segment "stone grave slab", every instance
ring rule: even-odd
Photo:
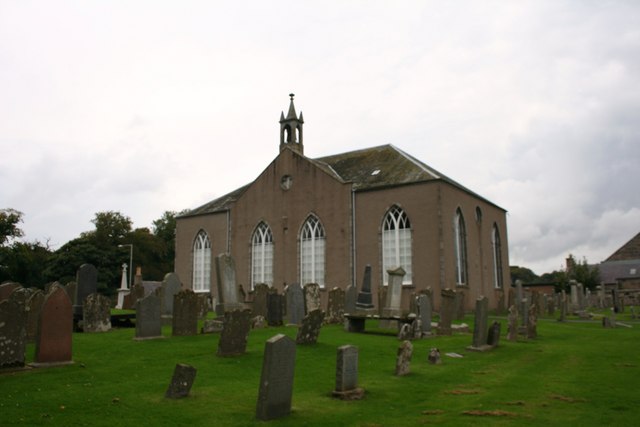
[[[197,371],[193,366],[185,364],[176,364],[171,382],[165,394],[166,398],[174,399],[187,397],[193,384],[194,383]]]
[[[35,353],[35,366],[55,364],[65,364],[72,363],[72,341],[73,319],[73,309],[71,301],[66,292],[60,285],[52,285],[49,293],[45,297],[40,314],[39,319]]]
[[[321,309],[315,309],[306,315],[302,323],[299,327],[296,340],[297,344],[307,345],[316,343],[322,326],[325,314]]]
[[[291,411],[295,366],[296,345],[288,336],[279,334],[267,340],[265,345],[261,377],[260,381],[256,412],[256,418],[260,420],[268,420],[280,418],[289,415]]]
[[[246,353],[247,340],[251,326],[251,311],[247,310],[235,310],[224,314],[223,326],[218,344],[217,355],[223,357],[240,355]]]

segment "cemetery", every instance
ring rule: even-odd
[[[50,285],[46,293],[14,284],[0,284],[0,425],[13,425],[261,425],[266,422],[282,425],[330,425],[385,426],[433,424],[446,425],[632,425],[638,418],[636,385],[629,379],[639,377],[640,324],[632,307],[624,307],[624,297],[616,301],[616,295],[586,295],[577,284],[572,285],[572,295],[543,295],[523,289],[519,283],[509,291],[509,311],[488,310],[486,297],[479,297],[472,312],[462,313],[455,307],[456,290],[442,290],[443,306],[434,312],[429,291],[418,294],[408,309],[399,305],[393,286],[401,283],[401,271],[398,280],[391,279],[382,308],[371,304],[368,283],[353,293],[333,289],[325,307],[321,304],[317,285],[291,285],[283,294],[257,286],[250,302],[236,289],[232,260],[219,257],[223,273],[217,280],[224,299],[204,310],[196,294],[180,285],[178,276],[168,275],[160,285],[139,294],[131,310],[109,308],[117,304],[93,292],[94,268],[81,266],[74,286]],[[111,313],[132,314],[135,327],[111,327]],[[353,319],[367,319],[367,328],[353,328]],[[204,333],[206,324],[215,324]]]

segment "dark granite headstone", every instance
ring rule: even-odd
[[[25,307],[21,302],[16,299],[10,297],[0,302],[0,369],[24,366],[25,360],[26,340],[26,316]]]
[[[455,300],[455,320],[461,320],[464,318],[465,314],[465,292],[461,289],[457,290],[456,289]]]
[[[488,299],[482,295],[476,300],[474,329],[472,343],[469,349],[482,351],[487,350],[488,326]]]
[[[176,364],[171,382],[165,394],[165,398],[180,398],[187,397],[195,379],[196,374],[196,370],[193,366],[185,364]]]
[[[240,355],[246,353],[247,340],[249,332],[251,328],[251,311],[247,310],[235,310],[230,312],[226,312],[224,316],[223,327],[218,345],[217,355],[223,357]]]
[[[269,326],[283,326],[284,296],[278,293],[276,288],[270,288],[267,297],[267,322]]]
[[[262,370],[256,412],[256,417],[261,420],[269,420],[287,416],[291,411],[291,407],[295,366],[296,345],[290,338],[282,334],[278,334],[267,341],[265,345]]]
[[[489,327],[487,340],[487,344],[492,347],[494,348],[498,346],[499,344],[500,337],[501,331],[501,323],[494,321],[490,327]]]
[[[296,344],[314,344],[316,343],[321,329],[325,314],[321,309],[317,309],[308,313],[303,320],[302,324],[299,327],[296,340]]]
[[[327,307],[327,315],[325,321],[330,324],[338,324],[343,323],[344,318],[345,296],[345,290],[335,287],[329,291]]]
[[[455,300],[456,291],[449,288],[441,290],[441,297],[440,318],[438,326],[438,334],[443,335],[452,335],[452,321],[455,314]]]
[[[287,312],[286,318],[288,324],[297,325],[301,322],[304,317],[304,297],[302,288],[299,283],[293,283],[286,286],[285,293]]]
[[[162,338],[161,325],[161,304],[159,296],[155,294],[151,294],[136,301],[136,326],[135,339],[139,340],[145,339]]]
[[[174,295],[172,326],[172,336],[184,336],[197,335],[198,313],[198,297],[192,290],[188,289],[179,292]]]
[[[35,364],[49,364],[70,363],[72,360],[72,343],[73,313],[71,301],[66,292],[61,286],[54,284],[45,298],[41,310],[39,319],[35,353]]]
[[[350,284],[345,290],[345,313],[349,314],[353,314],[356,312],[357,306],[356,308],[357,296],[358,292],[356,286]]]
[[[265,284],[255,284],[253,292],[253,303],[252,308],[253,316],[262,316],[266,319],[268,310],[267,305],[267,295],[269,291],[269,286]]]
[[[98,293],[94,293],[87,296],[84,301],[83,308],[83,331],[88,333],[99,332],[105,332],[111,330],[111,315],[110,311],[111,307],[111,301],[106,297]]]
[[[397,351],[396,365],[395,374],[397,376],[402,376],[407,375],[410,371],[410,364],[412,356],[413,350],[413,344],[408,340],[402,342]]]
[[[426,335],[432,334],[431,333],[432,307],[431,298],[431,293],[431,292],[418,294],[415,298],[417,317],[420,320],[422,328],[422,333]]]
[[[371,283],[371,265],[367,264],[365,267],[364,275],[361,289],[357,296],[356,308],[365,310],[372,309],[374,306],[372,302]]]
[[[76,282],[75,303],[73,306],[73,312],[74,316],[82,316],[82,305],[86,297],[89,295],[97,292],[97,270],[92,264],[84,264],[77,270],[76,277]]]

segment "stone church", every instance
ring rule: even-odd
[[[410,295],[430,287],[433,291],[435,310],[439,309],[441,289],[450,288],[463,291],[466,310],[474,309],[477,296],[486,295],[492,308],[496,308],[510,282],[506,216],[505,210],[437,171],[393,145],[385,145],[312,159],[304,155],[303,112],[297,115],[292,94],[288,114],[281,113],[279,153],[254,181],[177,217],[175,269],[185,284],[197,292],[210,293],[217,298],[215,258],[219,253],[229,253],[235,259],[237,280],[248,292],[256,283],[265,283],[281,291],[290,283],[319,283],[326,301],[326,292],[334,287],[344,288],[353,283],[360,288],[366,264],[372,266],[372,290],[375,302],[378,287],[387,285],[387,270],[401,266],[406,272],[403,282],[403,306],[407,307]]]

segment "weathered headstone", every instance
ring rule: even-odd
[[[224,253],[217,255],[216,260],[217,288],[218,290],[218,303],[216,306],[216,312],[219,316],[223,315],[225,311],[240,310],[244,309],[244,304],[239,299],[236,278],[235,260],[228,254]]]
[[[197,293],[197,315],[198,319],[204,319],[207,317],[209,310],[209,299],[210,293]]]
[[[409,340],[413,338],[413,335],[411,325],[407,323],[403,323],[400,328],[397,336],[400,341]]]
[[[41,308],[44,302],[45,295],[42,291],[38,290],[31,295],[27,301],[26,308],[26,316],[27,314],[26,326],[27,342],[34,342],[37,336],[38,321],[40,313]]]
[[[573,312],[579,309],[578,288],[578,284],[576,280],[571,280],[569,281],[570,289],[570,295],[571,305],[570,309],[572,313]]]
[[[335,287],[329,291],[327,307],[327,315],[325,321],[330,324],[338,324],[343,323],[344,318],[345,296],[345,290]]]
[[[162,298],[161,302],[162,314],[164,316],[172,316],[174,308],[174,297],[179,291],[180,293],[182,287],[180,279],[176,273],[167,273],[164,277],[161,286],[162,291],[161,292]]]
[[[464,291],[460,289],[456,291],[455,300],[455,319],[457,320],[461,320],[464,318],[465,314],[465,295]]]
[[[319,309],[315,309],[307,314],[299,327],[296,340],[296,344],[315,344],[317,341],[325,315],[323,311]]]
[[[196,374],[196,370],[193,366],[185,364],[176,364],[171,382],[165,394],[165,398],[180,398],[187,397],[195,379]]]
[[[235,310],[230,312],[226,312],[224,316],[223,327],[218,345],[217,355],[223,357],[240,355],[246,353],[247,340],[249,332],[251,328],[251,311],[247,310]]]
[[[568,303],[567,299],[566,294],[564,290],[561,291],[560,300],[560,318],[557,320],[561,322],[566,322],[567,308]]]
[[[357,400],[362,398],[364,394],[364,390],[358,386],[358,348],[351,345],[345,345],[338,348],[336,364],[336,385],[332,395],[343,400]]]
[[[24,305],[16,299],[9,297],[7,299],[0,301],[0,369],[24,366],[25,360],[26,340],[26,314]]]
[[[13,291],[21,286],[20,284],[13,282],[7,282],[0,285],[0,301],[7,300],[8,300],[9,296]]]
[[[439,349],[437,348],[431,348],[428,355],[428,362],[431,364],[440,364],[442,363],[441,359],[441,355]]]
[[[72,340],[73,318],[72,304],[65,290],[60,285],[54,284],[46,296],[42,306],[39,319],[38,330],[35,353],[35,364],[60,364],[71,363],[72,359]]]
[[[307,314],[316,309],[321,309],[320,286],[315,283],[309,283],[304,285],[303,289],[304,291],[305,309],[305,313]]]
[[[432,306],[431,299],[431,294],[430,289],[427,293],[423,293],[419,294],[415,297],[415,301],[417,316],[421,323],[422,331],[423,335],[431,335]]]
[[[501,329],[501,323],[494,321],[490,327],[489,327],[487,340],[487,344],[493,348],[497,347],[499,344]]]
[[[84,264],[77,270],[76,277],[76,282],[75,303],[73,306],[73,314],[78,317],[82,315],[82,305],[86,297],[89,295],[97,292],[97,269],[91,264]]]
[[[367,264],[365,267],[364,275],[361,289],[357,297],[356,308],[363,310],[368,310],[373,308],[371,288],[371,265]]]
[[[354,314],[357,309],[356,303],[357,305],[357,298],[358,292],[356,286],[350,283],[345,290],[345,313],[350,314]]]
[[[477,351],[485,351],[491,348],[491,347],[487,345],[488,333],[488,299],[482,295],[476,300],[474,329],[472,343],[467,349]]]
[[[386,270],[389,276],[387,290],[387,296],[383,312],[383,316],[387,317],[394,316],[401,316],[401,307],[402,287],[403,279],[406,273],[402,267],[397,267],[399,268]]]
[[[135,307],[136,311],[136,323],[135,338],[136,340],[160,338],[162,337],[161,326],[161,304],[159,296],[155,294],[151,294],[141,299],[137,299]]]
[[[286,318],[288,324],[297,325],[301,322],[304,316],[304,297],[302,288],[299,283],[291,283],[285,289],[285,293],[287,312]]]
[[[516,341],[518,333],[518,316],[517,311],[515,305],[513,305],[509,308],[508,321],[508,337],[509,341]]]
[[[441,302],[438,327],[438,335],[452,335],[452,321],[454,316],[455,308],[455,297],[456,291],[449,288],[441,290]]]
[[[531,305],[529,308],[529,314],[526,325],[527,329],[527,338],[532,339],[537,338],[537,310],[535,305]]]
[[[223,321],[222,321],[215,319],[204,319],[203,321],[203,325],[201,329],[201,333],[203,334],[207,334],[219,332],[222,332],[223,328]]]
[[[399,347],[397,353],[395,375],[398,376],[402,376],[406,375],[410,373],[410,364],[412,356],[413,350],[413,344],[409,341],[403,341]]]
[[[192,290],[188,289],[179,292],[174,295],[172,325],[172,336],[184,336],[197,335],[198,311],[198,297]]]
[[[381,317],[383,314],[388,292],[388,286],[384,286],[382,285],[378,287],[378,313]]]
[[[496,313],[500,315],[502,315],[506,313],[506,309],[505,294],[504,290],[500,289],[495,291],[497,296],[497,302]]]
[[[86,297],[83,304],[83,324],[82,328],[84,332],[92,333],[97,332],[105,332],[111,330],[111,302],[109,298],[97,293],[93,293]]]
[[[269,291],[269,286],[265,284],[255,284],[253,292],[253,303],[252,308],[253,316],[262,316],[266,319],[268,310],[267,303],[267,295]]]
[[[291,411],[291,407],[295,366],[296,344],[289,338],[281,333],[267,340],[265,346],[256,412],[256,417],[261,420],[269,420],[287,416]]]
[[[523,310],[522,305],[522,301],[525,296],[523,290],[522,281],[518,279],[518,280],[515,281],[515,288],[516,286],[515,295],[515,303],[516,311],[521,314]]]
[[[267,322],[269,326],[282,326],[284,314],[283,315],[284,307],[284,295],[279,294],[276,288],[270,288],[267,297]]]

